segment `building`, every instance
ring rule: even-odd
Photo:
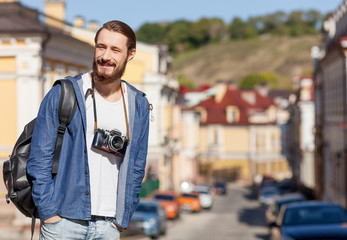
[[[178,165],[179,169],[177,172],[180,174],[179,181],[176,181],[176,187],[183,182],[186,182],[194,184],[200,184],[209,183],[208,179],[202,179],[200,174],[199,167],[200,154],[199,149],[200,140],[199,136],[200,132],[200,114],[192,108],[181,106],[179,110],[181,115],[180,122],[180,127],[177,129],[180,135],[180,143],[179,150],[180,148],[179,157],[180,164]]]
[[[293,186],[299,189],[306,194],[310,198],[314,198],[313,192],[315,188],[315,175],[314,152],[314,103],[313,80],[309,77],[303,77],[297,79],[297,91],[290,96],[289,104],[286,108],[289,114],[288,121],[284,124],[285,134],[284,152],[292,169],[293,175]]]
[[[201,173],[211,177],[210,181],[221,180],[238,180],[242,179],[250,181],[258,181],[264,175],[271,175],[278,179],[282,179],[290,176],[290,171],[286,159],[281,153],[281,131],[280,127],[277,123],[277,116],[278,108],[270,97],[267,96],[267,91],[263,88],[256,90],[242,90],[231,84],[220,82],[214,88],[215,95],[210,96],[211,90],[207,91],[207,98],[191,108],[200,113],[199,150],[200,155],[199,160]]]
[[[315,171],[316,179],[316,192],[317,198],[337,203],[347,208],[347,178],[346,180],[347,164],[346,160],[347,154],[347,78],[346,66],[347,34],[347,1],[344,0],[339,7],[324,23],[324,34],[321,46],[312,48],[312,56],[314,60],[315,71],[314,76],[315,108],[315,153],[316,167]]]
[[[303,188],[312,194],[315,187],[314,147],[314,124],[315,120],[314,118],[315,114],[314,113],[315,109],[314,104],[314,93],[313,82],[312,78],[305,77],[305,78],[300,79],[300,86],[299,90],[300,92],[297,104],[299,108],[300,116],[300,133],[299,131],[300,141],[301,158],[300,165],[300,182]]]

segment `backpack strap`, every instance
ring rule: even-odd
[[[36,220],[35,216],[33,214],[32,218],[31,227],[31,240],[33,240],[34,233]]]
[[[74,89],[72,84],[70,80],[65,79],[61,79],[55,81],[54,85],[61,84],[61,93],[58,111],[59,119],[59,123],[58,132],[55,149],[53,159],[52,174],[55,175],[58,169],[58,163],[62,145],[63,139],[64,134],[67,126],[71,121],[74,115],[76,109],[77,103]]]

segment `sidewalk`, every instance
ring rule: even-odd
[[[31,240],[31,219],[27,218],[22,215],[24,218],[19,220],[22,221],[26,224],[25,225],[21,224],[16,224],[15,221],[16,212],[18,211],[12,203],[7,204],[5,198],[1,193],[0,200],[0,240]],[[35,240],[38,239],[39,227],[39,221],[36,221],[36,227],[34,237]]]
[[[30,226],[26,227],[26,228],[10,225],[4,225],[0,224],[0,240],[30,240],[31,238],[31,230]],[[37,228],[35,229],[34,238],[32,239],[38,240],[39,238],[39,228]]]

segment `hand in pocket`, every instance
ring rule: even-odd
[[[54,223],[59,221],[60,219],[61,221],[61,217],[57,215],[55,216],[54,216],[43,221],[45,223]]]

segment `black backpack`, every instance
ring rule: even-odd
[[[36,117],[25,126],[23,131],[17,141],[10,156],[10,159],[5,161],[3,165],[3,176],[4,182],[8,191],[6,198],[7,203],[12,202],[18,209],[24,215],[33,219],[33,225],[35,222],[35,218],[38,218],[39,216],[31,195],[32,185],[31,181],[28,178],[26,169],[27,159],[30,153],[31,139],[35,124]],[[73,117],[77,104],[75,93],[71,81],[64,79],[55,81],[54,85],[59,84],[61,85],[61,94],[58,111],[59,119],[58,137],[57,138],[53,160],[52,177],[54,177],[57,172],[58,164],[64,133],[67,126],[69,124]]]

